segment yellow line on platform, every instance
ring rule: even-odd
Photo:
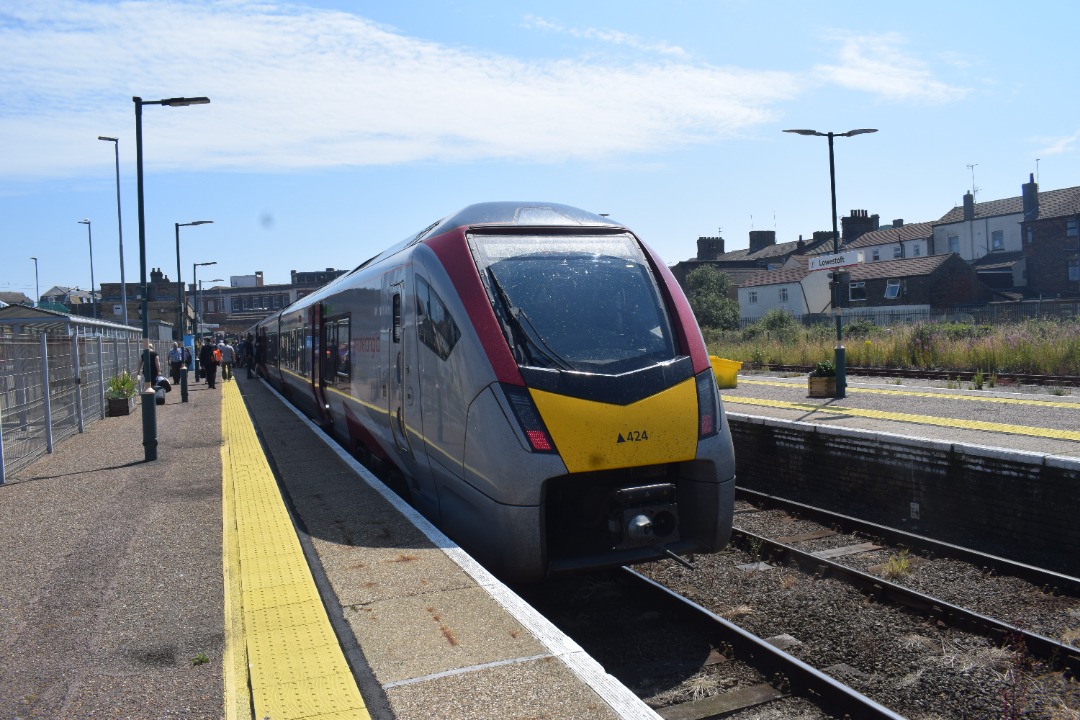
[[[222,398],[224,543],[226,592],[226,717],[254,718],[339,720],[370,717],[327,616],[292,523],[235,382],[219,382]]]
[[[793,410],[836,414],[918,424],[1038,437],[1076,441],[1080,441],[1080,432],[1045,428],[920,415],[861,409],[830,405],[824,406],[812,403],[800,403],[736,396],[725,396],[723,400],[725,404],[740,404]]]
[[[1080,410],[1080,402],[1064,402],[1040,399],[1008,398],[989,396],[982,397],[969,395],[959,395],[897,389],[869,388],[859,388],[848,385],[846,389],[847,394],[859,393],[903,395],[904,396],[1003,404],[1015,404]],[[748,385],[759,385],[779,387],[802,387],[793,383],[774,381],[751,380],[740,378],[738,382]]]

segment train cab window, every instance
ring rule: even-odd
[[[429,348],[442,360],[446,361],[460,337],[460,330],[448,311],[444,302],[424,279],[417,277],[417,321],[419,341]]]
[[[606,235],[471,236],[478,267],[488,289],[490,299],[518,365],[593,373],[620,374],[674,359],[677,351],[671,322],[656,279],[636,239],[623,233]]]

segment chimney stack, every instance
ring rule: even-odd
[[[749,231],[749,252],[752,254],[776,244],[776,236],[775,231],[769,230],[764,231]]]
[[[1038,186],[1034,179],[1034,174],[1029,174],[1029,182],[1022,185],[1022,195],[1024,218],[1025,222],[1037,219],[1039,211]]]
[[[706,237],[700,236],[697,240],[697,260],[715,260],[725,253],[725,240],[721,237]]]
[[[969,221],[974,220],[975,215],[974,204],[974,197],[972,193],[968,192],[963,196],[963,221]]]
[[[842,242],[846,244],[855,240],[863,234],[879,229],[879,216],[876,214],[871,216],[866,209],[852,210],[849,216],[841,218],[841,234]]]

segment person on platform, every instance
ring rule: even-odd
[[[201,368],[207,383],[209,389],[216,389],[217,360],[215,358],[216,352],[216,348],[212,342],[208,341],[202,344],[199,357]]]
[[[184,363],[184,353],[181,349],[178,342],[173,342],[172,347],[168,354],[168,358],[170,365],[170,373],[173,384],[180,384],[180,369]]]
[[[245,343],[247,350],[246,363],[248,379],[256,379],[256,343],[252,333],[248,333]]]
[[[222,378],[223,382],[231,381],[233,368],[236,356],[236,350],[227,339],[218,345],[218,349],[221,354]]]

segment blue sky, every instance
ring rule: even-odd
[[[120,281],[113,145],[98,135],[119,137],[124,259],[128,283],[139,280],[133,97],[208,96],[211,104],[180,108],[146,106],[143,113],[147,263],[176,278],[175,223],[212,219],[215,224],[181,229],[181,277],[190,282],[193,262],[218,262],[199,273],[204,280],[263,272],[268,283],[288,282],[290,269],[350,268],[391,244],[470,203],[492,200],[553,201],[612,215],[635,231],[670,264],[694,256],[697,236],[722,234],[729,250],[747,247],[749,230],[775,230],[781,243],[831,227],[827,141],[781,132],[794,127],[838,132],[877,127],[879,133],[836,140],[838,210],[865,209],[887,222],[937,220],[975,186],[979,201],[1016,196],[1031,172],[1044,190],[1080,185],[1080,99],[1076,93],[1078,4],[1071,2],[977,3],[762,2],[758,0],[415,2],[224,2],[0,0],[0,290],[34,293],[34,255],[42,292],[54,285],[90,287],[90,252],[84,218],[91,218],[96,283]]]

